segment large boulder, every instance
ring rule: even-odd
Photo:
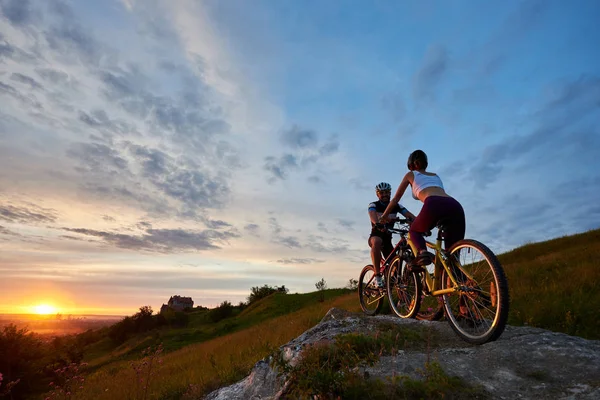
[[[488,393],[492,399],[600,399],[600,341],[590,340],[536,328],[508,326],[502,335],[497,341],[478,346],[468,344],[455,335],[447,322],[432,322],[400,319],[392,316],[367,317],[335,308],[330,310],[320,323],[280,348],[282,358],[293,366],[301,357],[303,349],[312,344],[334,341],[337,335],[347,333],[373,333],[381,323],[390,323],[435,332],[436,343],[416,349],[412,346],[398,350],[396,354],[382,356],[374,365],[362,367],[367,379],[384,379],[391,376],[403,375],[415,379],[423,379],[422,369],[427,361],[436,361],[447,375],[459,377],[469,384],[477,386]],[[288,382],[271,367],[269,360],[261,360],[255,366],[248,377],[239,382],[212,392],[205,398],[210,400],[241,399],[284,399]]]

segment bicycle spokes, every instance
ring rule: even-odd
[[[417,275],[408,271],[406,264],[401,258],[397,257],[392,262],[387,274],[387,293],[389,298],[390,306],[395,314],[403,318],[411,318],[415,316],[419,308],[419,300],[418,296],[421,291],[420,281]]]
[[[456,287],[445,271],[443,282],[446,288],[455,287],[455,292],[443,296],[447,317],[454,330],[466,341],[479,344],[496,339],[503,331],[508,315],[508,290],[506,280],[501,266],[494,254],[484,245],[478,242],[470,240],[463,240],[453,247],[450,259],[453,267],[449,270],[453,273]]]
[[[368,265],[363,268],[359,278],[359,299],[363,312],[368,315],[375,315],[380,311],[383,304],[383,298],[386,292],[382,289],[377,287],[375,283],[375,271],[373,265]]]

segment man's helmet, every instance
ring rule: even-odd
[[[392,189],[390,184],[386,182],[382,182],[377,185],[376,186],[376,190],[377,192],[384,191],[391,191],[391,189]]]

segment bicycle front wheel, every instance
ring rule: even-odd
[[[402,318],[413,318],[419,312],[419,295],[421,292],[421,284],[420,277],[416,274],[409,271],[405,262],[397,256],[391,263],[386,275],[386,281],[387,291],[390,307],[396,315]]]
[[[449,251],[454,276],[458,284],[458,290],[451,294],[443,295],[444,305],[448,321],[455,332],[465,341],[475,344],[481,344],[495,340],[501,335],[505,328],[509,310],[509,299],[508,284],[502,266],[492,251],[486,245],[474,240],[460,240]],[[445,270],[442,279],[443,285],[448,288],[453,286]]]
[[[385,291],[381,288],[377,287],[375,279],[375,270],[373,265],[367,265],[362,269],[359,279],[359,289],[358,287],[359,301],[363,312],[368,315],[375,315],[380,312],[383,305],[383,298],[385,295]]]

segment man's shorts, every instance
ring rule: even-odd
[[[382,232],[378,230],[374,229],[371,233],[368,240],[370,246],[370,238],[375,236],[376,237],[380,237],[382,240],[382,251],[384,258],[387,258],[391,252],[392,252],[394,247],[392,243],[392,235],[387,233]]]

